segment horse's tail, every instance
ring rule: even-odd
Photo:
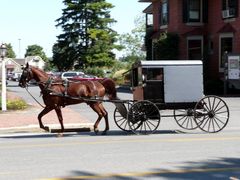
[[[119,99],[117,96],[116,84],[115,83],[112,79],[108,78],[105,78],[99,82],[104,86],[106,94],[110,100],[115,100]]]
[[[105,78],[99,82],[105,87],[105,91],[109,99],[112,100],[120,100],[117,96],[116,84],[115,83],[112,79],[108,78]],[[120,102],[115,102],[113,101],[113,102],[118,110],[118,112],[123,116],[121,117],[127,118],[127,109],[124,104],[125,103],[118,101]]]

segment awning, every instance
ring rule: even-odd
[[[206,33],[204,29],[205,28],[195,28],[189,31],[184,33],[183,35],[186,36],[191,36],[204,35]]]
[[[153,14],[153,5],[152,4],[150,5],[145,9],[144,8],[143,13],[149,14]]]
[[[230,32],[235,33],[236,31],[236,29],[229,23],[228,23],[221,28],[220,29],[218,32],[219,33],[229,33]]]

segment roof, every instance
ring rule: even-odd
[[[140,0],[137,2],[152,2],[152,0]]]
[[[21,59],[17,58],[16,59],[12,59],[18,64],[21,65],[25,65],[25,59]]]
[[[156,66],[154,67],[161,66],[178,66],[195,65],[202,65],[202,61],[200,60],[154,60],[150,61],[139,61],[137,62],[132,66],[136,67],[141,66],[145,67],[150,66]]]
[[[152,4],[150,5],[146,8],[143,10],[143,13],[149,14],[153,14],[153,5]]]

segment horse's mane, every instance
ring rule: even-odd
[[[45,76],[49,76],[46,72],[39,68],[34,66],[30,66],[31,69],[33,70],[34,69],[38,71],[43,75]]]

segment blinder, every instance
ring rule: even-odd
[[[23,71],[19,81],[19,86],[22,87],[26,87],[27,83],[33,78],[33,74],[31,68],[30,69],[28,66],[24,68],[23,67]]]

